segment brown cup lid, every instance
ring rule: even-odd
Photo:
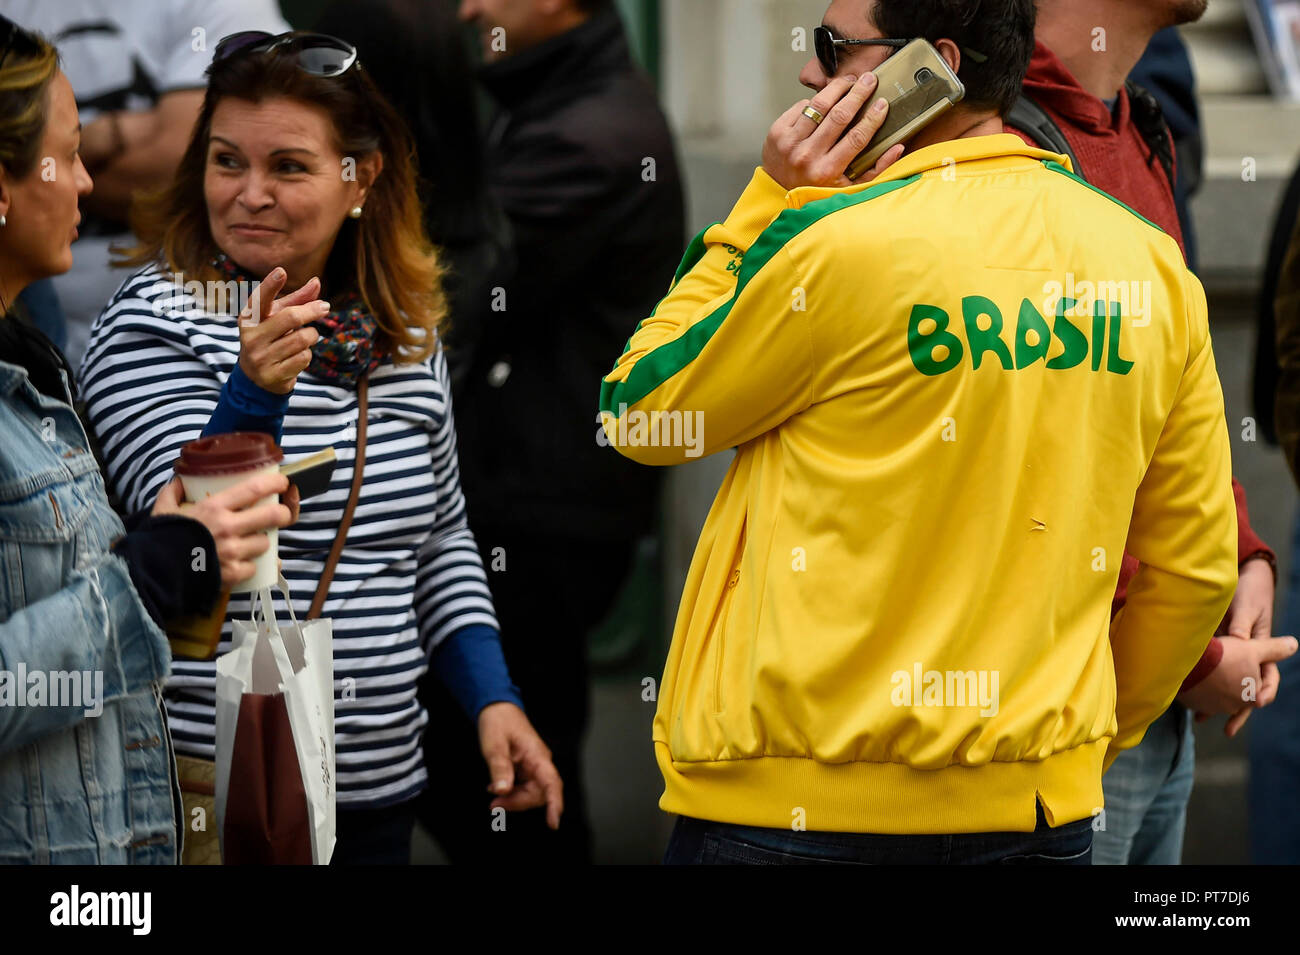
[[[231,434],[217,435],[192,441],[183,446],[175,466],[176,474],[188,476],[211,476],[236,473],[257,469],[283,461],[283,452],[269,435],[256,432],[236,432]]]

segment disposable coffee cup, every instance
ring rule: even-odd
[[[255,475],[265,473],[278,473],[283,452],[269,435],[251,432],[237,432],[200,439],[184,445],[174,469],[183,484],[186,500],[192,503],[198,503]],[[271,528],[265,532],[271,542],[268,550],[256,559],[256,569],[252,577],[233,586],[231,593],[254,592],[273,585],[278,577],[278,529]],[[271,494],[255,504],[276,503],[279,496]]]

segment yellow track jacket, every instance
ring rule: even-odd
[[[600,439],[643,464],[667,465],[733,447],[737,451],[703,529],[683,593],[652,729],[669,812],[736,824],[877,833],[1031,831],[1038,801],[1054,827],[1101,811],[1103,768],[1168,706],[1227,608],[1236,584],[1236,523],[1225,412],[1209,336],[1204,293],[1170,236],[1072,174],[1067,161],[1004,133],[922,147],[865,187],[783,189],[759,169],[728,218],[694,239],[669,293],[639,326],[602,386]],[[1115,621],[1110,607],[1125,545],[1143,564]]]

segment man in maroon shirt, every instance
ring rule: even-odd
[[[1239,585],[1228,614],[1169,711],[1151,726],[1139,747],[1121,754],[1105,777],[1106,814],[1094,840],[1094,862],[1177,864],[1180,860],[1187,799],[1191,792],[1193,756],[1190,711],[1202,718],[1221,713],[1231,714],[1224,731],[1233,737],[1255,708],[1269,704],[1278,692],[1277,660],[1294,653],[1295,641],[1271,636],[1275,573],[1275,554],[1251,529],[1243,487],[1234,479],[1239,525]],[[1078,174],[1161,227],[1185,248],[1169,177],[1135,122],[1125,81],[1153,35],[1162,28],[1200,19],[1208,0],[1039,0],[1037,45],[1024,85],[1025,93],[1054,119],[1079,162]],[[1121,607],[1138,562],[1125,554],[1113,609]],[[1247,702],[1242,686],[1256,687],[1253,701]],[[1036,144],[1023,130],[1007,129]]]

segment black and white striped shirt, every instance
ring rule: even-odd
[[[447,365],[440,347],[430,362],[399,366],[386,361],[371,374],[364,480],[354,518],[322,614],[333,622],[338,804],[348,808],[378,807],[412,799],[428,782],[420,742],[428,717],[415,694],[433,647],[464,626],[497,624],[478,549],[468,525],[460,486]],[[81,376],[90,421],[103,448],[109,481],[129,511],[147,509],[170,478],[182,445],[199,437],[216,407],[221,388],[237,362],[240,340],[235,316],[211,312],[159,270],[142,270],[126,280],[95,323]],[[355,390],[301,374],[285,415],[281,445],[288,460],[333,446],[339,460],[328,492],[303,502],[299,522],[279,532],[279,553],[298,617],[305,616],[344,511],[353,475],[358,407]],[[213,758],[215,663],[175,660],[167,695],[169,720],[177,753]],[[219,654],[230,650],[230,619],[251,617],[250,595],[232,595]]]

